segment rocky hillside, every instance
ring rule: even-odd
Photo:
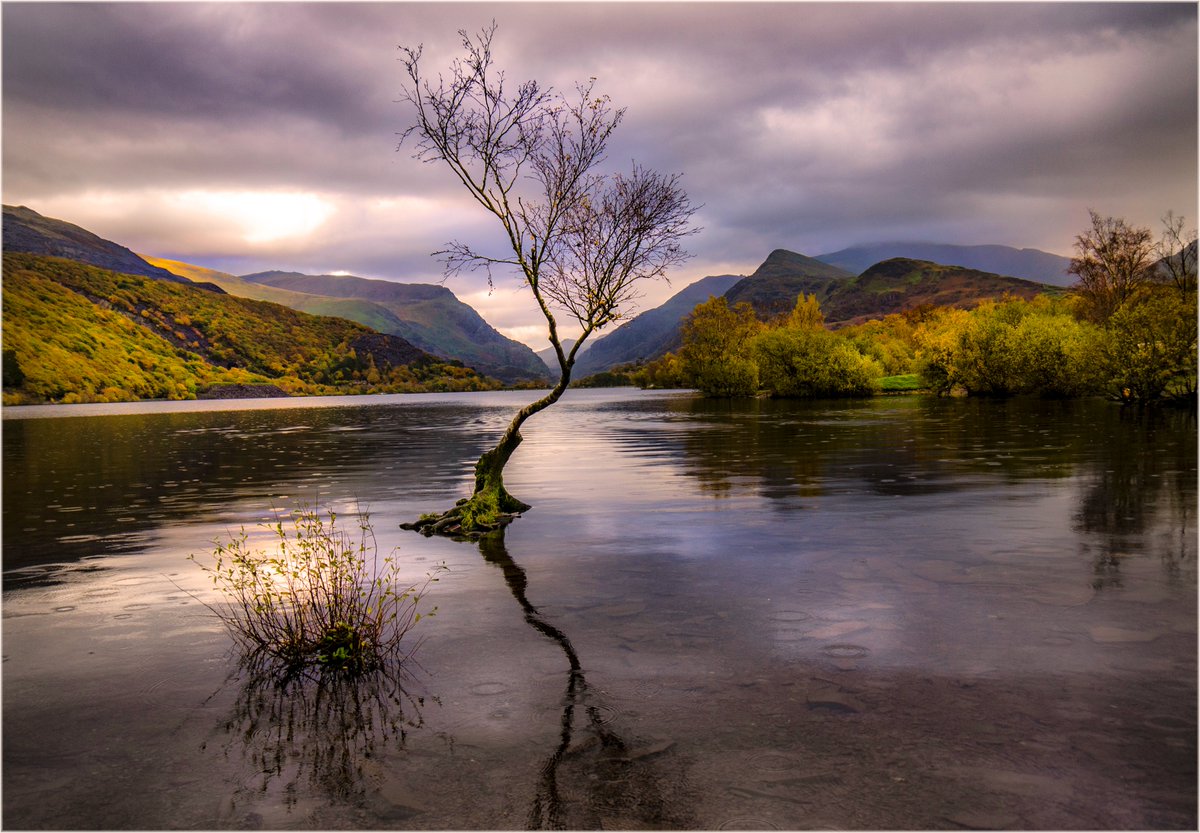
[[[778,248],[770,254],[754,273],[734,285],[725,295],[730,303],[748,302],[763,320],[790,312],[800,294],[814,294],[823,302],[843,282],[853,277],[852,273],[803,255]]]
[[[3,269],[3,380],[5,404],[195,398],[203,396],[358,393],[488,389],[499,384],[461,365],[434,357],[399,337],[377,333],[359,324],[342,319],[310,315],[279,305],[206,290],[190,284],[115,272],[68,259],[19,253],[5,253]]]
[[[3,247],[5,252],[21,252],[62,257],[123,273],[140,275],[178,283],[192,283],[188,279],[149,263],[129,249],[75,225],[56,219],[46,217],[27,207],[4,205],[3,210]],[[215,285],[207,284],[203,288],[220,291]]]
[[[1016,278],[959,267],[902,258],[895,258],[872,266],[857,277],[839,283],[821,302],[827,322],[834,325],[856,323],[923,306],[943,306],[970,309],[986,299],[1010,296],[1028,299],[1047,292],[1061,292],[1061,288]]]
[[[182,275],[211,281],[233,295],[271,301],[314,314],[339,316],[405,339],[429,353],[461,362],[505,383],[544,382],[550,377],[546,366],[528,346],[503,336],[486,322],[474,309],[460,301],[449,289],[435,284],[409,284],[342,275],[311,275],[294,272],[271,271],[236,277],[173,261],[148,259]]]

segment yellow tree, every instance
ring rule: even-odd
[[[697,305],[685,320],[682,329],[682,344],[679,355],[685,376],[692,385],[708,396],[727,397],[754,395],[758,386],[758,368],[752,357],[752,341],[764,326],[757,320],[752,306],[742,301],[731,308],[722,295]]]

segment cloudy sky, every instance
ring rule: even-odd
[[[239,274],[268,269],[349,273],[405,281],[439,280],[442,266],[429,254],[453,239],[484,246],[496,231],[447,171],[415,160],[396,144],[411,115],[399,98],[404,74],[397,46],[424,44],[427,72],[446,66],[459,49],[456,32],[497,22],[496,59],[512,81],[534,78],[563,91],[590,77],[628,113],[610,148],[611,164],[624,170],[633,159],[664,172],[679,172],[699,212],[690,261],[672,273],[673,287],[649,288],[643,309],[705,274],[750,273],[774,247],[817,255],[860,243],[901,240],[1032,247],[1067,255],[1091,208],[1156,229],[1168,208],[1195,221],[1197,196],[1197,6],[1193,3],[398,3],[5,3],[3,13],[3,197],[148,253]],[[536,308],[510,281],[490,294],[481,275],[451,278],[446,284],[504,333],[543,347]]]

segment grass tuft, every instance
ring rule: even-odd
[[[357,531],[352,534],[339,527],[337,514],[332,509],[323,514],[312,508],[302,507],[267,524],[276,545],[266,550],[252,548],[245,530],[214,543],[213,563],[201,565],[225,600],[211,607],[238,642],[249,652],[265,654],[279,661],[289,673],[315,666],[354,674],[380,667],[387,658],[397,656],[410,630],[423,618],[435,614],[436,606],[423,614],[417,608],[444,565],[437,568],[420,583],[403,587],[394,553],[381,557],[368,513],[360,512],[353,516]],[[401,659],[412,654],[415,644]]]
[[[880,380],[880,390],[885,393],[914,392],[927,389],[919,374],[903,374],[885,377]]]

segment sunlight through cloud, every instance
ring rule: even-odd
[[[196,190],[183,192],[174,196],[173,201],[182,206],[195,211],[223,216],[241,228],[243,239],[250,244],[260,244],[304,236],[316,230],[334,214],[335,206],[316,194],[283,192],[215,191]]]

